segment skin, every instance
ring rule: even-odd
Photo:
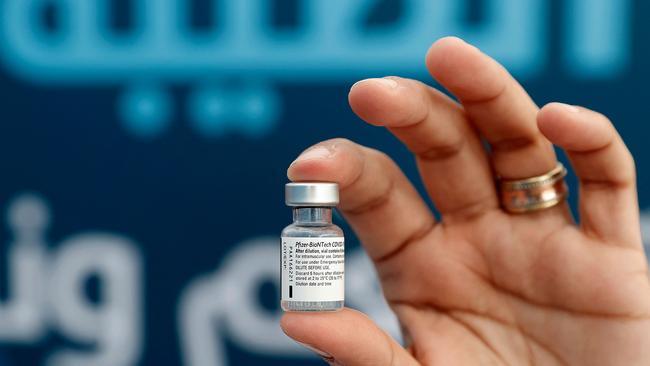
[[[417,81],[394,77],[364,80],[352,86],[348,101],[356,114],[370,124],[386,127],[413,152],[429,195],[442,217],[438,222],[398,166],[385,154],[343,139],[328,140],[308,149],[291,164],[287,174],[292,181],[334,181],[340,183],[341,203],[339,208],[374,261],[387,300],[399,319],[407,346],[399,345],[362,313],[349,309],[334,313],[304,314],[287,312],[280,322],[285,334],[316,351],[333,365],[419,365],[650,365],[650,282],[640,234],[634,160],[610,121],[603,115],[583,108],[554,103],[540,109],[500,64],[458,38],[443,38],[432,45],[425,59],[431,76],[457,98],[458,102]],[[510,214],[500,209],[494,178],[519,179],[548,173],[557,164],[552,143],[565,150],[580,181],[580,224],[575,222],[566,203],[534,213]],[[482,140],[490,144],[490,152],[483,147]]]

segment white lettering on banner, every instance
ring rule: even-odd
[[[222,1],[212,10],[225,22],[220,26],[197,33],[190,27],[190,7],[179,1],[133,0],[134,33],[132,41],[116,36],[109,27],[110,8],[105,2],[77,0],[51,3],[61,14],[62,25],[56,39],[39,20],[45,3],[41,0],[4,0],[0,6],[6,20],[0,24],[0,52],[10,69],[25,77],[44,82],[77,83],[103,83],[130,82],[135,79],[182,81],[201,81],[206,74],[222,77],[239,77],[243,71],[250,78],[265,78],[271,80],[320,79],[336,77],[345,80],[360,73],[391,70],[400,73],[421,73],[421,55],[434,39],[451,34],[465,38],[525,75],[536,74],[547,60],[550,2],[545,0],[497,0],[483,1],[484,16],[478,25],[462,21],[471,5],[469,0],[401,0],[403,12],[395,21],[377,28],[364,29],[365,21],[382,2],[378,0],[307,0],[299,13],[301,26],[290,32],[276,29],[269,20],[274,12],[267,1],[250,0]],[[569,42],[562,43],[572,72],[586,66],[585,76],[600,77],[610,65],[618,73],[627,59],[632,0],[566,0],[561,9]]]
[[[55,330],[69,340],[91,346],[82,350],[72,348],[52,350],[45,364],[53,366],[124,366],[136,364],[140,358],[143,344],[142,317],[141,260],[134,243],[122,236],[103,233],[88,233],[74,236],[64,241],[54,249],[48,249],[45,236],[49,221],[49,210],[43,199],[34,195],[21,195],[9,205],[8,222],[15,238],[6,251],[8,259],[7,277],[9,292],[9,299],[0,305],[0,341],[16,344],[37,344],[46,335],[48,330]],[[85,283],[93,275],[99,279],[101,292],[99,304],[90,302],[85,292]]]
[[[79,342],[89,342],[95,345],[93,352],[72,350],[59,351],[51,355],[49,364],[53,366],[96,366],[132,365],[140,358],[142,334],[140,300],[142,296],[140,271],[141,265],[138,255],[130,241],[114,235],[94,233],[76,236],[63,242],[53,262],[51,276],[49,283],[49,297],[52,301],[53,319],[57,329],[70,339]],[[97,275],[101,284],[101,304],[92,304],[84,294],[84,281],[93,275]]]
[[[46,324],[44,309],[47,300],[45,295],[44,274],[47,263],[47,250],[43,239],[50,220],[47,208],[41,199],[35,196],[22,196],[14,201],[9,207],[7,217],[9,226],[13,232],[14,242],[9,244],[7,254],[8,263],[6,276],[7,286],[10,290],[10,297],[4,303],[0,303],[0,340],[21,343],[28,343],[40,339],[45,333]]]
[[[193,87],[188,97],[187,116],[193,129],[206,137],[219,138],[235,132],[251,137],[267,136],[277,126],[283,104],[275,83],[316,83],[343,82],[386,73],[426,78],[422,60],[425,51],[435,39],[449,35],[456,35],[484,50],[505,65],[517,78],[525,80],[542,77],[555,56],[561,59],[562,71],[581,79],[607,79],[621,75],[630,68],[634,4],[632,0],[567,0],[561,2],[556,23],[551,0],[482,0],[482,17],[475,23],[464,20],[472,8],[471,0],[401,0],[399,15],[392,21],[370,27],[366,23],[383,0],[313,0],[300,2],[297,27],[287,30],[273,26],[273,2],[260,0],[228,0],[215,2],[211,15],[220,25],[198,31],[191,27],[191,2],[176,0],[130,0],[133,31],[116,33],[110,25],[111,12],[110,1],[73,0],[59,1],[29,0],[2,0],[0,4],[0,55],[7,70],[32,82],[57,85],[120,85],[126,88],[116,103],[116,111],[128,133],[141,138],[150,138],[169,130],[176,107],[168,86],[172,83],[190,83]],[[55,9],[59,26],[49,27],[43,21],[47,9]],[[558,44],[558,55],[552,54],[551,44]],[[559,39],[549,40],[556,26]]]

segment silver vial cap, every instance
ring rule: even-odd
[[[289,183],[285,185],[285,202],[287,206],[302,207],[331,207],[336,206],[339,202],[339,191],[337,183],[321,182],[302,182],[298,183]]]

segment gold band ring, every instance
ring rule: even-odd
[[[500,199],[502,207],[507,211],[513,213],[523,213],[541,210],[552,207],[565,200],[568,195],[568,187],[564,179],[567,173],[566,169],[562,164],[558,162],[555,168],[549,172],[539,176],[518,180],[499,180]]]

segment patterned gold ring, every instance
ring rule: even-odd
[[[501,205],[507,212],[514,213],[524,213],[541,210],[555,206],[566,199],[568,195],[568,187],[564,179],[567,173],[566,169],[562,164],[558,162],[556,167],[548,173],[539,176],[518,180],[507,180],[499,179],[499,185]]]

